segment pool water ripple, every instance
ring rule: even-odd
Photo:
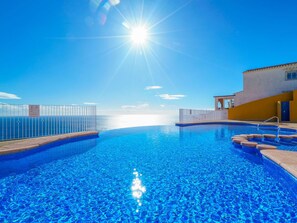
[[[280,222],[296,222],[297,201],[287,189],[283,183],[279,181],[263,168],[261,161],[250,157],[234,148],[230,141],[230,137],[235,134],[256,132],[254,127],[212,125],[210,126],[195,126],[182,128],[171,126],[128,129],[117,130],[106,132],[90,144],[90,140],[63,145],[53,149],[65,152],[66,156],[62,154],[54,159],[50,159],[46,151],[21,158],[27,165],[27,170],[18,170],[14,167],[12,172],[7,171],[0,177],[0,222],[158,222],[267,222],[271,221]],[[136,189],[141,192],[141,196],[136,198],[133,194],[133,186],[137,185]],[[83,152],[69,155],[69,151],[77,148]],[[36,158],[48,160],[47,162],[34,164]],[[11,164],[16,164],[18,160],[10,160]]]

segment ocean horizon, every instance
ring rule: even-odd
[[[27,138],[38,137],[50,135],[62,134],[72,132],[96,130],[100,132],[115,129],[141,126],[174,125],[178,120],[178,115],[152,114],[126,114],[124,115],[108,115],[84,116],[41,116],[37,118],[36,117],[18,116],[0,116],[0,141],[5,140]],[[96,123],[94,122],[96,117]]]
[[[176,122],[178,122],[178,115],[153,114],[126,114],[124,115],[97,115],[97,130],[100,131],[105,131],[113,129],[123,128],[134,127],[143,126],[164,125],[175,125]]]

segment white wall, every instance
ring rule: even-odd
[[[194,123],[206,121],[210,121],[227,120],[228,118],[228,111],[227,109],[223,110],[204,110],[186,109],[179,109],[179,122],[182,123]]]
[[[237,106],[246,102],[243,101],[245,101],[244,98],[244,92],[242,91],[235,93],[234,102],[234,106]]]
[[[297,80],[286,80],[286,69],[291,69],[293,68],[287,67],[285,68],[277,68],[254,71],[247,72],[243,74],[244,86],[243,92],[239,92],[235,94],[235,106],[246,103],[252,101],[279,94],[283,93],[285,91],[291,91],[297,89]]]

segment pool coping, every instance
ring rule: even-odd
[[[196,125],[200,125],[215,124],[223,124],[240,125],[252,125],[256,126],[257,124],[258,123],[242,121],[230,120],[219,120],[215,121],[207,120],[206,121],[192,122],[177,122],[175,125],[177,126],[184,127]]]
[[[218,124],[235,125],[241,125],[258,126],[256,125],[261,124],[264,122],[258,121],[249,121],[231,120],[216,120],[218,121],[204,120],[206,121],[194,122],[178,122],[174,125],[181,127],[184,127],[196,125]],[[280,126],[280,130],[286,131],[295,132],[297,133],[297,123],[280,123],[279,126]],[[266,123],[267,127],[268,125],[275,126],[275,123],[271,122],[273,123]]]
[[[63,144],[69,142],[70,139],[75,139],[82,140],[87,138],[85,137],[98,137],[99,133],[98,131],[88,131],[84,132],[77,132],[58,135],[41,137],[35,138],[27,138],[29,139],[11,141],[6,144],[2,146],[0,146],[0,156],[14,154],[30,150],[34,150],[46,145],[52,144],[58,142]]]
[[[262,150],[260,151],[262,155],[272,161],[287,172],[289,173],[297,179],[297,152],[293,151],[279,150],[271,150],[267,149],[269,150]]]

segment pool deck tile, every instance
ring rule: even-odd
[[[277,149],[277,147],[272,145],[262,144],[258,144],[256,147],[257,149],[262,150],[273,149]]]
[[[34,149],[47,144],[63,140],[68,139],[86,136],[98,135],[99,133],[96,131],[89,131],[85,132],[80,132],[50,136],[35,138],[33,138],[21,140],[10,141],[6,143],[4,141],[0,147],[0,155],[10,154],[19,152],[27,150]]]
[[[297,179],[297,164],[288,164],[284,163],[280,165],[290,173],[296,177]]]
[[[276,150],[261,150],[261,154],[273,161],[282,167],[290,173],[297,178],[297,152],[292,151]]]

